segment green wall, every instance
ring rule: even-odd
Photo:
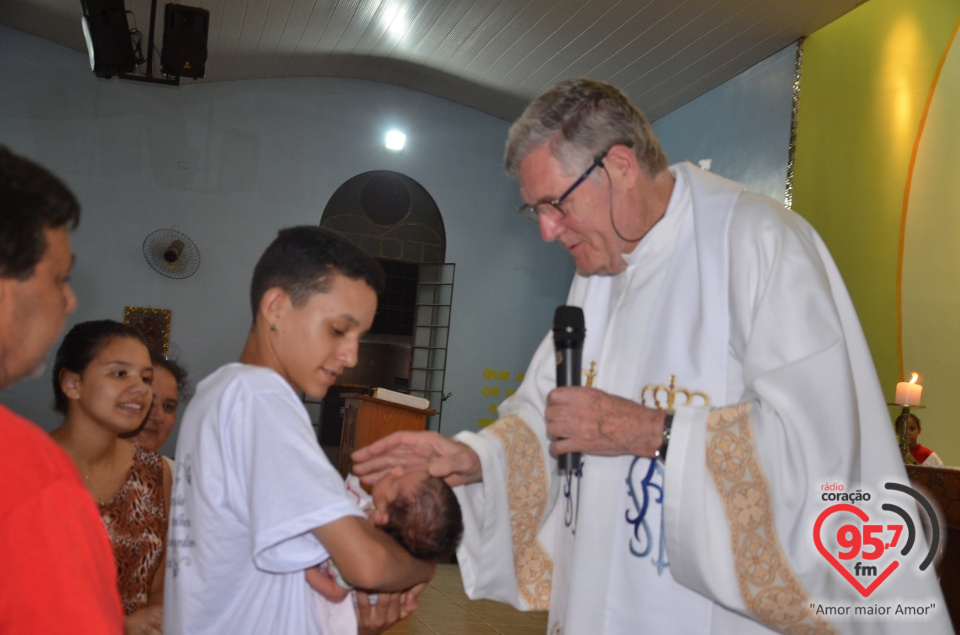
[[[931,364],[922,357],[900,343],[924,338],[935,347],[939,332],[956,328],[950,315],[901,341],[901,320],[897,283],[905,259],[923,256],[916,251],[900,255],[910,216],[920,214],[905,202],[921,138],[952,137],[952,146],[960,145],[956,124],[935,130],[923,128],[936,82],[956,82],[956,65],[944,65],[950,76],[937,75],[950,48],[960,14],[958,0],[871,0],[806,39],[803,49],[794,180],[794,208],[812,222],[826,241],[846,281],[871,348],[886,398],[892,402],[896,383],[912,370],[920,372],[926,410],[918,412],[925,422],[920,442],[933,448],[948,465],[960,465],[960,368],[949,370],[939,363],[936,376],[924,377]],[[935,314],[937,295],[957,295],[957,278],[944,272],[942,279],[925,279],[922,288],[910,287],[911,293],[926,295]],[[930,215],[955,216],[960,210],[960,201],[946,200],[935,210],[925,210],[928,224]],[[940,349],[938,355],[960,357],[960,351]],[[960,249],[950,257],[960,260]],[[960,164],[953,171],[960,178]]]

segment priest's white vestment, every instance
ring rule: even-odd
[[[497,422],[478,433],[462,432],[456,438],[474,449],[482,461],[483,481],[456,488],[467,529],[457,556],[468,596],[503,601],[525,610],[550,610],[548,632],[569,634],[830,632],[879,633],[920,625],[926,634],[953,632],[932,566],[921,572],[917,564],[929,546],[918,530],[913,554],[866,598],[817,550],[814,525],[829,505],[824,489],[829,483],[872,494],[875,504],[889,494],[885,482],[908,484],[871,357],[843,282],[821,239],[803,219],[771,200],[743,190],[742,186],[684,163],[670,167],[677,179],[666,214],[625,258],[628,268],[617,276],[575,276],[567,303],[584,308],[586,324],[583,365],[593,387],[653,407],[676,410],[666,462],[628,456],[585,456],[578,475],[561,475],[549,452],[543,417],[546,395],[557,385],[553,340],[548,334],[538,349],[517,392],[501,404]],[[887,606],[927,607],[923,616],[873,615]],[[895,499],[921,528],[916,505]]]

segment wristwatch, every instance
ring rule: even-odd
[[[666,455],[670,439],[674,414],[672,411],[667,411],[665,415],[662,439],[662,443],[655,453],[654,458],[665,462]]]

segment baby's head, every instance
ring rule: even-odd
[[[441,479],[430,476],[424,469],[404,472],[402,468],[395,468],[376,483],[371,490],[376,508],[373,517],[374,523],[393,537],[416,558],[433,562],[441,562],[453,555],[463,534],[463,524],[460,506],[452,489]]]

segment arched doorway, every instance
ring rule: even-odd
[[[359,174],[345,181],[330,198],[322,214],[320,225],[344,235],[381,263],[386,274],[387,288],[379,299],[377,315],[370,331],[361,343],[360,358],[356,368],[346,371],[324,399],[323,418],[320,435],[322,445],[338,445],[342,412],[341,393],[366,392],[379,387],[425,397],[437,413],[427,425],[439,431],[443,402],[448,396],[443,391],[453,287],[454,264],[445,262],[446,241],[443,220],[437,205],[425,188],[412,178],[396,172],[381,170]]]

